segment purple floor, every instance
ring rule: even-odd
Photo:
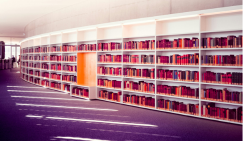
[[[168,140],[168,141],[172,140],[199,141],[199,140],[208,141],[212,140],[215,141],[242,141],[242,126],[238,125],[184,116],[139,108],[118,104],[96,100],[91,101],[87,101],[80,99],[71,97],[64,93],[43,88],[26,82],[21,79],[17,69],[10,70],[0,70],[0,141],[38,141],[59,140],[63,141],[78,140],[92,140],[133,141],[146,141],[150,140],[155,141]],[[60,98],[58,99],[45,99],[47,98]],[[23,86],[21,87],[11,87],[13,86]]]

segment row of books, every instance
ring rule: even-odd
[[[28,60],[28,56],[22,56],[23,61],[24,60]]]
[[[159,99],[158,102],[158,109],[170,111],[175,112],[186,114],[196,115],[199,116],[199,104],[184,104],[183,102],[175,101],[167,100],[163,99]]]
[[[29,60],[33,60],[33,56],[29,56]]]
[[[41,69],[49,70],[49,65],[47,64],[42,63],[41,65]]]
[[[33,63],[29,63],[29,67],[33,67]]]
[[[155,85],[153,83],[149,83],[142,81],[135,82],[133,81],[124,81],[124,90],[134,91],[141,92],[149,93],[154,94],[155,92]]]
[[[124,50],[154,50],[155,48],[155,40],[146,40],[144,41],[132,41],[124,42],[123,47],[124,45]]]
[[[243,42],[243,38],[242,35],[240,35],[237,37],[233,35],[230,35],[226,37],[217,37],[211,38],[213,37],[202,38],[201,47],[202,48],[235,48],[242,47]]]
[[[49,52],[48,48],[50,47],[41,47],[40,49],[40,53],[48,53]]]
[[[50,59],[49,58],[51,57],[47,56],[41,56],[40,59],[42,61],[49,61]]]
[[[68,84],[63,84],[62,86],[62,90],[67,91],[65,92],[70,92],[70,85]]]
[[[185,70],[187,71],[175,70],[161,69],[157,69],[157,79],[165,80],[169,80],[184,81],[199,82],[199,72],[197,71],[191,71]]]
[[[49,81],[47,80],[42,80],[41,83],[42,86],[49,87]]]
[[[107,51],[118,50],[122,50],[121,43],[109,42],[111,43],[98,43],[98,51]]]
[[[49,78],[57,80],[61,80],[61,74],[51,73],[51,77]]]
[[[154,79],[155,77],[155,75],[154,68],[150,69],[144,69],[128,68],[123,68],[123,76],[126,77],[132,77],[145,78]]]
[[[33,70],[29,70],[29,74],[32,75],[33,75]],[[24,70],[23,69],[23,71],[24,71]]]
[[[69,62],[76,62],[77,61],[77,57],[73,55],[74,56],[70,55],[66,55],[68,56],[62,56],[62,61]]]
[[[192,39],[188,38],[183,38],[175,39],[172,41],[171,41],[168,39],[164,39],[157,41],[156,45],[157,49],[189,49],[198,48],[199,46],[199,39],[194,37]]]
[[[62,68],[63,71],[73,72],[77,72],[77,66],[75,65],[76,66],[67,65],[63,65]]]
[[[78,46],[78,51],[96,51],[96,44],[82,44]]]
[[[62,69],[61,64],[51,64],[51,70],[57,70],[61,71],[61,67]]]
[[[237,103],[242,104],[242,92],[233,91],[231,92],[227,90],[227,88],[222,89],[224,90],[219,90],[211,88],[207,89],[201,89],[201,95],[202,93],[201,98],[203,99],[216,101],[232,103]]]
[[[49,73],[47,72],[42,72],[41,77],[49,78]]]
[[[192,88],[184,86],[175,86],[161,85],[157,85],[157,93],[163,95],[177,96],[180,97],[195,98],[199,99],[199,88]]]
[[[120,92],[113,92],[104,90],[100,90],[98,94],[99,98],[112,101],[120,102],[122,93]]]
[[[153,64],[155,63],[155,59],[154,55],[140,55],[142,56],[138,55],[128,55],[124,54],[123,57],[123,63],[139,64]]]
[[[61,52],[61,46],[53,46],[49,48],[49,52]]]
[[[135,105],[147,107],[152,108],[156,107],[155,106],[155,99],[151,97],[147,97],[138,95],[134,95],[124,94],[123,97],[123,103]]]
[[[61,83],[55,82],[51,82],[50,88],[51,86],[51,88],[61,90]]]
[[[61,51],[64,52],[71,52],[76,51],[76,45],[63,45]]]
[[[36,63],[38,64],[34,64],[34,68],[40,68],[40,63]]]
[[[40,58],[42,57],[38,56],[34,56],[34,60],[36,61],[40,61]]]
[[[28,49],[24,49],[22,50],[24,54],[27,53],[28,53]]]
[[[73,82],[77,82],[77,76],[73,75],[62,75],[62,81]]]
[[[170,56],[157,56],[157,62],[155,63],[159,64],[163,64],[178,65],[198,65],[199,63],[199,54],[197,53],[193,53],[195,54],[186,54],[182,55],[174,54]]]
[[[34,74],[36,76],[40,76],[40,71],[35,71]]]
[[[50,55],[50,61],[61,61],[62,60],[62,56],[60,54],[59,56],[55,55]]]
[[[118,67],[119,68],[107,67],[101,66],[97,66],[97,74],[102,75],[106,75],[121,76],[122,74],[122,68]]]
[[[205,71],[207,72],[202,73],[202,82],[209,83],[218,83],[223,84],[238,85],[242,85],[242,73],[238,72],[228,72],[224,74],[225,73],[216,73],[209,71]]]
[[[27,53],[33,53],[33,48],[31,48],[27,51],[30,51]]]
[[[32,82],[33,84],[33,77],[29,77],[29,82]]]
[[[107,54],[103,55],[98,55],[98,62],[103,63],[121,63],[121,59],[122,55],[116,55]]]
[[[40,47],[36,47],[38,48],[34,48],[33,52],[36,53],[40,53]]]
[[[104,87],[117,89],[121,89],[121,81],[114,80],[102,79],[98,79],[97,83],[98,81],[98,84],[97,85],[101,87]]]
[[[84,97],[89,98],[89,89],[82,88],[78,87],[73,87],[72,90],[72,95],[74,95]]]
[[[34,83],[40,85],[40,81],[41,82],[39,78],[35,78],[34,81]]]
[[[236,56],[232,55],[204,55],[201,57],[202,65],[206,65],[221,66],[242,66],[242,54],[238,55],[234,55]]]
[[[226,120],[234,122],[242,122],[242,107],[235,108],[231,109],[227,108],[216,107],[215,103],[206,103],[208,104],[203,104],[201,108],[201,115],[204,117],[214,118],[217,119]]]

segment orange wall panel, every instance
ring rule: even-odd
[[[77,84],[81,85],[90,86],[96,86],[96,53],[78,53],[77,56]]]

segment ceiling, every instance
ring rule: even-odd
[[[32,21],[52,12],[81,2],[81,0],[0,0],[0,37],[9,36],[20,37],[24,37],[24,27]]]

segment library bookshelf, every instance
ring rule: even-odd
[[[110,102],[139,107],[148,109],[194,117],[242,125],[242,121],[229,118],[230,112],[226,109],[237,109],[234,115],[239,117],[239,112],[242,113],[242,96],[238,97],[238,102],[232,100],[224,101],[214,98],[206,98],[203,89],[209,89],[224,90],[242,92],[242,82],[238,84],[233,84],[219,83],[204,81],[203,74],[210,71],[216,73],[242,73],[242,65],[205,65],[202,61],[203,56],[208,55],[238,55],[242,54],[242,47],[237,46],[231,47],[228,45],[223,48],[218,46],[210,48],[209,46],[204,47],[202,40],[206,38],[226,37],[232,35],[237,37],[242,34],[242,8],[238,6],[231,7],[205,10],[181,14],[177,14],[140,19],[136,21],[123,21],[112,24],[96,25],[85,28],[79,28],[68,31],[62,31],[54,33],[50,33],[25,39],[21,43],[21,67],[22,79],[33,84],[60,91],[70,93],[70,96],[88,99],[97,99]],[[161,79],[157,77],[159,75],[157,70],[176,70],[197,72],[197,81],[173,79]],[[183,47],[163,49],[159,48],[157,42],[164,39],[171,41],[175,39],[183,39],[185,38],[195,38],[200,40],[191,48]],[[198,64],[196,64],[158,63],[158,56],[171,56],[175,54],[182,55],[189,54],[195,54],[194,58],[198,57]],[[161,93],[158,89],[158,85],[174,86],[177,90],[182,86],[189,87],[195,92],[197,96],[190,96]],[[96,65],[96,72],[92,71],[89,73],[79,73],[80,69],[78,65],[82,65],[76,60],[79,60],[80,53],[86,54],[95,53],[95,59],[85,59]],[[153,77],[135,77],[124,75],[124,69],[128,68],[154,70]],[[148,49],[125,49],[126,42],[135,41],[148,41],[146,40],[154,41],[153,48]],[[141,81],[152,86],[152,90],[140,91],[127,88],[127,83],[140,83]],[[98,67],[117,68],[121,70],[119,75],[108,75],[98,73]],[[100,62],[100,56],[108,54],[115,56],[121,56],[120,62]],[[120,48],[112,50],[100,50],[99,43],[118,43]],[[96,76],[95,85],[88,85],[77,83],[78,80],[86,81],[90,78],[86,78],[88,74]],[[60,60],[50,61],[50,56],[66,56],[74,56],[74,62]],[[137,55],[139,61],[136,63],[128,63],[124,62],[124,55]],[[102,86],[98,83],[101,79],[115,83],[119,82],[119,87]],[[153,60],[149,63],[141,63],[142,55],[153,56]],[[73,93],[73,88],[79,88],[86,91],[88,96]],[[64,65],[76,66],[77,69],[71,72],[62,70]],[[95,49],[79,50],[81,44],[86,45],[95,45]],[[63,51],[57,47],[72,46],[72,51]],[[65,81],[63,76],[69,75],[76,78],[71,81]],[[205,114],[208,107],[213,109],[214,115]],[[39,52],[35,53],[35,48],[46,48],[46,52]],[[51,73],[59,74],[60,79],[52,79]],[[162,100],[166,100],[169,104],[167,108],[167,103],[162,105],[166,105],[165,107],[161,107]],[[172,109],[180,105],[188,110]],[[59,88],[49,87],[52,82]],[[50,51],[52,47],[56,47],[57,51],[55,52]],[[48,66],[48,69],[42,69],[43,64]],[[226,112],[225,118],[218,115]],[[43,73],[50,73],[45,77],[41,77]],[[100,96],[108,94],[112,92],[112,96]],[[55,66],[59,69],[52,69],[51,65]],[[143,99],[147,99],[147,103],[142,103]],[[217,111],[217,107],[222,109],[222,111]],[[49,85],[45,82],[49,81]]]

